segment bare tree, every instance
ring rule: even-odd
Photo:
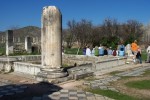
[[[148,45],[150,41],[150,24],[146,25],[148,26],[143,26],[142,28],[144,31],[143,38],[143,42],[142,40],[143,43]]]
[[[106,18],[101,26],[101,31],[103,35],[101,36],[103,36],[100,41],[102,44],[107,46],[116,45],[117,44],[119,40],[118,41],[119,37],[119,26],[120,24],[116,21],[118,20],[114,19],[107,18],[107,20]]]
[[[102,25],[102,27],[103,33],[109,37],[113,37],[113,36],[118,34],[119,23],[118,23],[116,19],[112,19],[106,18],[108,19],[105,19]]]
[[[135,20],[128,20],[127,23],[122,24],[120,27],[121,27],[120,30],[120,37],[123,39],[125,40],[123,41],[132,42],[136,39],[136,40],[140,41],[142,36],[144,32],[143,28],[142,30],[143,24]]]
[[[66,42],[66,44],[67,48],[71,48],[73,45],[75,41],[74,39],[75,39],[74,35],[71,33],[69,29],[65,29],[67,30],[63,30],[63,32],[61,33],[63,33],[62,37],[64,42]],[[64,43],[63,45],[65,45]]]
[[[67,47],[70,48],[72,47],[74,42],[76,41],[76,35],[75,37],[76,32],[75,34],[76,27],[76,23],[75,20],[71,20],[73,21],[68,21],[67,26],[68,24],[68,30],[65,31],[65,40],[67,44]]]
[[[101,38],[102,40],[103,34],[100,26],[96,26],[92,28],[92,34],[90,40],[91,38],[91,44],[92,42],[93,46],[99,46],[100,42]]]
[[[87,46],[85,45],[91,44],[91,40],[92,30],[92,25],[91,21],[88,21],[84,19],[81,20],[81,21],[77,23],[76,28],[75,32],[76,30],[76,36],[77,40],[80,44],[80,47]]]

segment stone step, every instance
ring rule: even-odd
[[[93,72],[91,70],[90,72],[86,72],[78,73],[75,74],[74,77],[75,80],[82,79],[86,77],[93,76]]]
[[[47,82],[51,83],[56,84],[68,81],[69,80],[73,80],[73,76],[71,75],[68,76],[60,78],[55,78],[53,79],[49,78],[40,76],[36,76],[35,79],[40,82]]]
[[[106,69],[94,72],[95,77],[96,76],[98,76],[102,75],[107,74],[114,71],[120,71],[130,69],[137,67],[143,66],[140,64],[136,64],[138,65],[132,64],[125,64],[125,65],[113,67]]]

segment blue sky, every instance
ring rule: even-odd
[[[11,28],[12,27],[22,27],[29,26],[29,25],[41,27],[41,18],[42,8],[45,6],[55,6],[59,8],[62,14],[62,24],[63,28],[67,28],[67,22],[70,20],[80,21],[81,19],[85,19],[91,21],[94,25],[98,25],[102,23],[105,18],[110,18],[117,19],[119,23],[120,22],[125,22],[130,19],[133,19],[138,21],[146,25],[150,22],[150,0],[0,0],[0,31],[4,31]]]

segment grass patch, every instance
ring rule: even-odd
[[[115,75],[124,71],[115,71],[108,73],[111,75]]]
[[[128,78],[133,78],[135,76],[121,76],[121,80],[130,79]]]
[[[148,70],[146,70],[142,75],[146,76],[150,75],[150,69]]]
[[[90,81],[99,80],[93,76],[89,77],[88,77],[83,80],[87,81]]]
[[[78,48],[65,48],[65,54],[77,54],[78,50]],[[79,49],[79,51],[78,55],[82,55],[82,49]]]
[[[70,66],[66,64],[62,64],[62,66],[63,68],[68,67]]]
[[[1,46],[0,51],[0,55],[6,54],[5,53],[5,48],[2,48]]]
[[[150,80],[139,80],[141,81],[137,81],[127,82],[125,85],[129,87],[140,89],[150,89]]]
[[[143,62],[144,61],[147,60],[147,55],[146,51],[142,51],[141,57]]]
[[[121,93],[109,90],[103,90],[97,89],[93,89],[88,91],[95,94],[97,94],[109,97],[110,98],[117,100],[139,100],[139,99],[126,95]]]

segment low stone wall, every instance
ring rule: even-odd
[[[9,56],[9,58],[15,58],[19,61],[25,62],[28,61],[41,61],[41,55],[22,55],[20,56]]]
[[[106,67],[109,66],[117,66],[123,64],[125,64],[126,57],[121,57],[117,56],[119,57],[115,56],[117,57],[111,56],[98,56],[100,57],[92,56],[78,55],[63,55],[63,64],[68,64],[70,66],[74,66],[74,64],[81,65],[90,63],[94,64],[92,66],[97,68],[95,69],[99,69],[99,67],[106,66]]]
[[[5,58],[7,57],[3,58],[4,57],[0,58],[0,71],[9,72],[14,69],[13,65],[13,61],[14,62],[18,60],[14,58]]]
[[[120,57],[106,56],[94,57],[90,56],[92,57],[86,56],[78,56],[72,55],[74,56],[69,55],[67,59],[66,57],[65,60],[70,62],[78,64],[76,65],[78,66],[68,69],[68,73],[74,76],[72,77],[77,80],[78,79],[94,75],[94,72],[101,70],[113,68],[112,67],[120,66],[118,65],[124,65],[126,60],[126,57]],[[72,58],[74,59],[71,59]]]
[[[126,58],[123,57],[123,58],[107,59],[104,61],[100,61],[95,63],[95,70],[100,70],[107,69],[117,66],[124,65],[126,61]]]
[[[35,64],[34,64],[22,62],[14,62],[14,72],[19,72],[32,75],[37,75],[37,73],[41,71],[41,67],[43,66]]]
[[[63,64],[66,64],[70,66],[74,66],[75,64],[80,65],[84,64],[91,63],[94,61],[97,61],[97,58],[92,56],[78,55],[72,55],[66,54],[68,55],[64,54],[62,57],[63,59],[62,60]]]

